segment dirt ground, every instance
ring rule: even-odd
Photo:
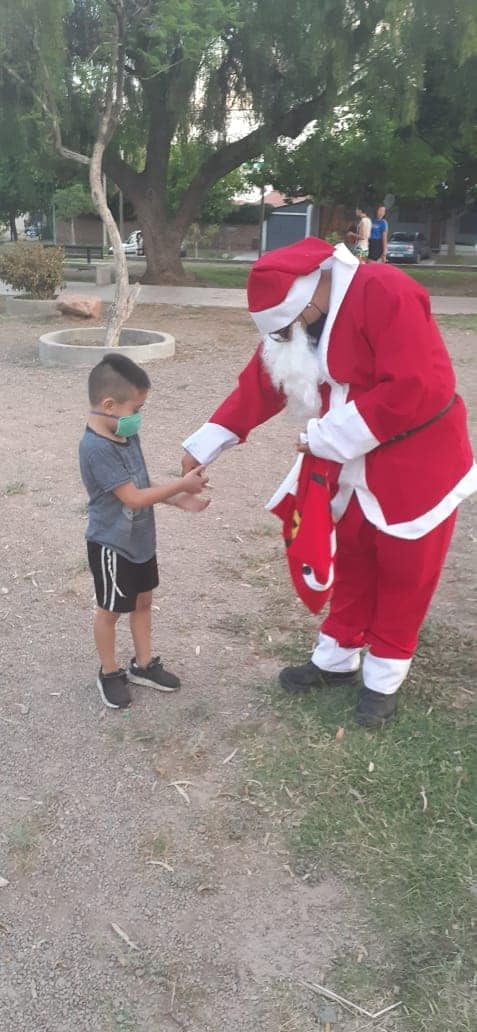
[[[273,731],[274,715],[264,705],[260,689],[280,669],[275,650],[293,627],[313,640],[314,625],[294,597],[286,579],[277,523],[262,507],[293,461],[295,428],[283,416],[256,431],[251,442],[218,462],[212,472],[212,506],[198,517],[157,507],[161,584],[153,610],[156,649],[183,681],[181,693],[171,698],[138,688],[128,713],[105,712],[95,687],[96,663],[91,635],[92,587],[84,558],[85,498],[78,471],[77,448],[87,410],[85,373],[42,369],[37,360],[37,329],[0,316],[2,411],[0,614],[2,623],[0,677],[1,772],[0,795],[0,876],[10,883],[0,888],[0,1025],[3,1032],[302,1032],[317,1028],[319,1003],[298,986],[300,977],[324,982],[335,956],[359,950],[367,917],[339,880],[328,873],[315,885],[299,879],[289,868],[283,833],[292,818],[285,798],[282,812],[261,812],[254,804],[247,766],[247,737],[259,723]],[[204,420],[228,391],[256,341],[247,314],[233,311],[140,307],[132,324],[172,331],[178,341],[176,358],[148,367],[154,384],[141,437],[152,476],[177,472],[181,439]],[[467,632],[475,625],[476,599],[472,562],[472,505],[463,507],[444,576],[433,606],[434,617]],[[475,333],[451,330],[445,332],[463,395],[475,405],[477,370]],[[119,632],[121,662],[131,657],[126,621]]]

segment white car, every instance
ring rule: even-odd
[[[131,233],[125,242],[122,243],[123,250],[125,251],[126,255],[133,255],[144,256],[144,247],[142,234],[140,230],[136,230]],[[187,253],[186,247],[184,242],[181,243],[180,256],[181,258],[186,257]],[[113,248],[109,247],[109,254],[113,254]]]
[[[136,230],[131,233],[125,242],[122,243],[123,250],[125,251],[126,255],[144,255],[142,234],[140,230]],[[113,254],[113,248],[111,246],[108,253]]]

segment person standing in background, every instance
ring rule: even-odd
[[[369,260],[374,261],[385,262],[387,257],[388,229],[388,223],[385,217],[386,213],[386,209],[384,205],[380,205],[376,210],[376,216],[372,221],[369,245]]]
[[[371,220],[363,208],[356,207],[356,216],[358,221],[357,226],[356,241],[354,251],[355,256],[361,261],[365,261],[368,259],[369,241],[371,230]]]

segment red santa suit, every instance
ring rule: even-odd
[[[288,403],[297,381],[292,345],[269,336],[294,322],[314,295],[322,269],[332,269],[329,311],[316,353],[300,354],[296,362],[308,383],[301,396],[308,407],[307,437],[311,453],[327,461],[337,539],[335,578],[329,614],[324,622],[311,660],[321,669],[337,672],[357,670],[363,645],[370,645],[362,667],[365,687],[388,695],[396,691],[406,676],[417,642],[418,633],[438,581],[452,533],[457,505],[477,488],[477,476],[467,432],[465,406],[455,391],[455,379],[449,356],[432,316],[427,293],[407,275],[385,264],[361,265],[342,243],[334,249],[316,238],[264,255],[251,269],[248,286],[249,308],[264,339],[239,377],[238,385],[206,424],[184,441],[184,446],[201,464],[211,462],[223,450],[244,441],[252,429],[276,414]]]

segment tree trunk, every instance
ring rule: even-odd
[[[447,248],[447,258],[455,258],[456,252],[456,246],[457,224],[460,213],[455,210],[452,210],[447,220],[446,230]]]
[[[75,223],[75,222],[74,218],[70,218],[70,241],[71,245],[75,246],[76,244]]]
[[[138,283],[130,290],[126,255],[123,248],[120,233],[113,216],[108,206],[106,193],[103,187],[102,164],[104,145],[102,140],[97,140],[94,146],[89,167],[89,175],[91,194],[93,202],[107,231],[113,250],[116,278],[115,293],[107,321],[104,347],[118,347],[121,328],[132,312],[140,288]]]
[[[173,222],[167,220],[156,201],[135,194],[131,198],[134,205],[143,237],[143,245],[146,257],[146,270],[140,282],[154,284],[167,283],[174,284],[186,282],[186,275],[180,256],[182,237],[182,228]]]
[[[9,213],[9,219],[10,237],[11,241],[18,242],[18,235],[16,225],[16,212],[14,211]]]

